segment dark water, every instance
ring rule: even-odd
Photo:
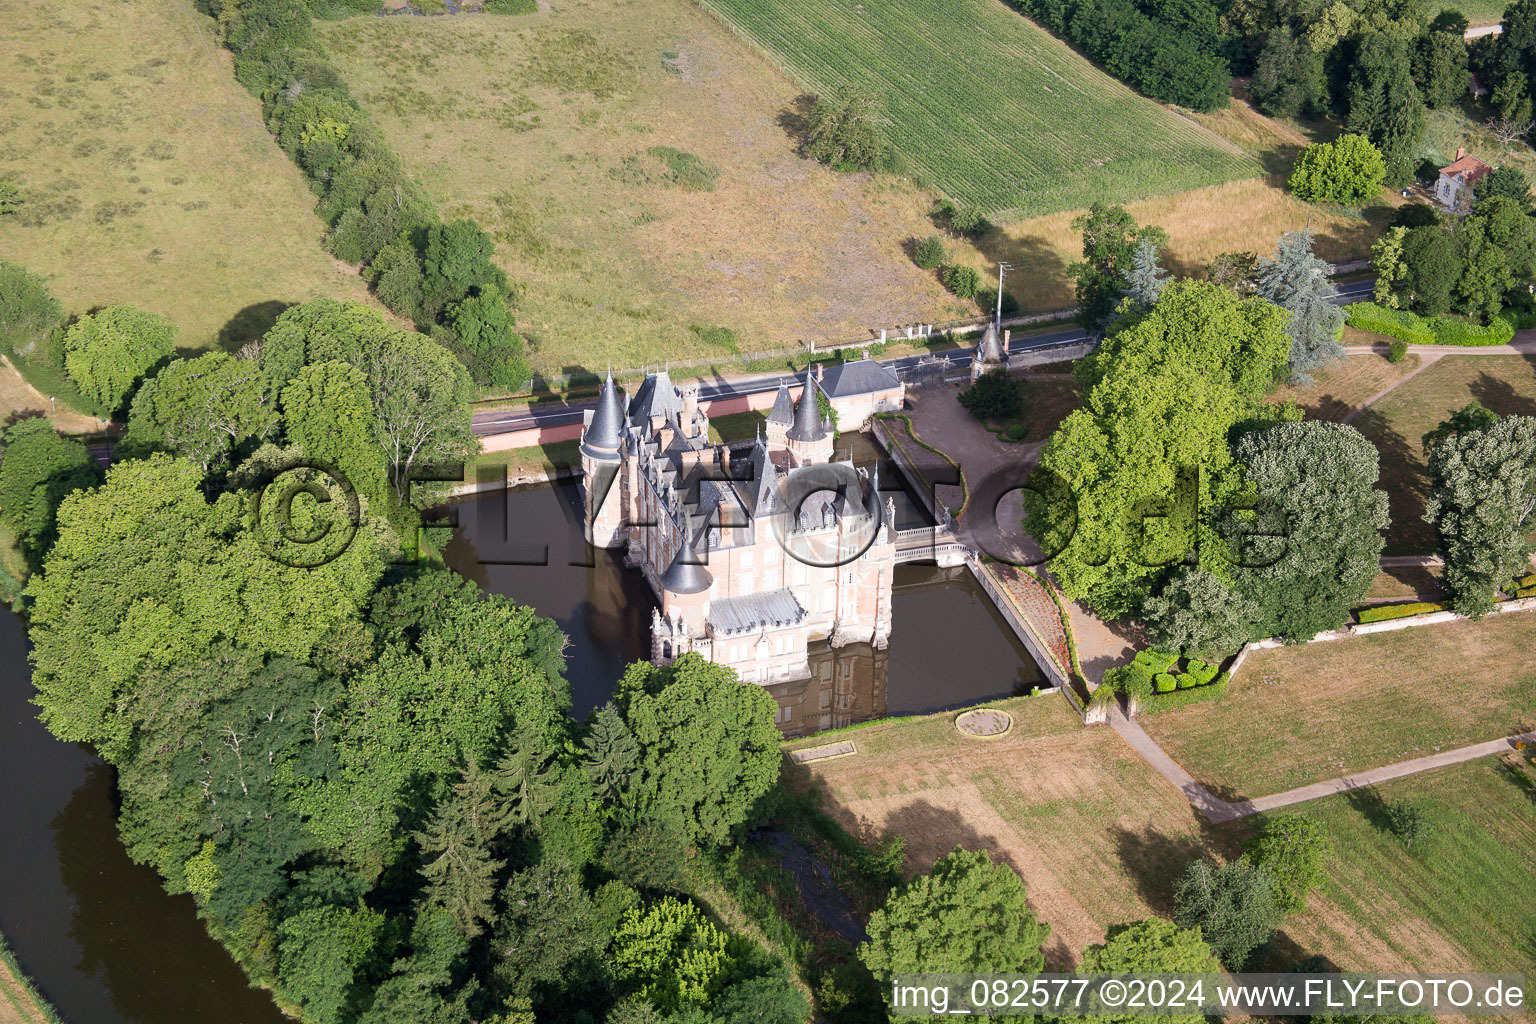
[[[15,615],[0,609],[0,932],[47,997],[72,1024],[279,1024],[286,1021],[263,991],[250,989],[243,973],[197,921],[190,898],[167,896],[153,870],[130,864],[118,838],[112,772],[85,747],[56,742],[34,717],[24,624]],[[966,571],[904,565],[895,576],[893,640],[885,651],[858,644],[813,652],[813,678],[772,686],[784,733],[797,736],[885,715],[940,710],[1025,690],[1042,682],[1038,671]],[[485,588],[514,597],[557,620],[570,639],[568,670],[577,716],[604,702],[626,663],[646,657],[652,598],[642,578],[608,552],[589,553],[579,536],[579,491],[571,484],[482,496],[457,507],[460,523],[445,551],[451,564]],[[910,502],[898,501],[898,522],[916,522],[919,514]]]
[[[117,837],[113,775],[87,748],[55,741],[35,719],[23,622],[8,611],[0,611],[0,854],[0,927],[23,966],[71,1024],[178,1024],[184,1022],[275,1024],[285,1021],[264,992],[249,988],[243,973],[195,919],[191,898],[167,896],[153,870],[131,864]]]

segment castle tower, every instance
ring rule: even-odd
[[[796,406],[794,420],[786,432],[787,447],[799,465],[825,463],[830,460],[833,450],[833,442],[830,424],[822,419],[818,408],[816,384],[813,378],[812,371],[808,366],[800,400]]]
[[[661,606],[658,623],[653,622],[652,657],[660,663],[669,662],[682,654],[694,649],[694,641],[704,637],[713,577],[705,565],[694,538],[691,522],[685,515],[682,540],[667,569],[660,578]]]
[[[625,540],[620,453],[624,411],[610,372],[602,387],[597,405],[585,415],[579,454],[582,471],[585,531],[588,541],[596,547],[611,548],[621,545]]]
[[[988,325],[973,353],[971,368],[971,378],[973,382],[984,373],[1001,368],[1006,369],[1008,362],[1005,340],[999,336],[997,325],[993,323]]]
[[[787,447],[786,433],[794,422],[795,411],[793,401],[787,384],[781,382],[774,404],[767,418],[766,427],[766,440],[770,450],[778,450]]]

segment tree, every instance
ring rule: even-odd
[[[288,438],[300,447],[309,459],[335,467],[359,493],[376,502],[384,500],[388,490],[383,455],[376,440],[374,416],[367,380],[360,370],[342,361],[328,361],[305,366],[281,394]]]
[[[139,379],[160,361],[173,353],[177,327],[164,317],[130,306],[114,306],[81,318],[69,327],[65,335],[65,365],[70,376],[82,392],[108,409],[117,410]]]
[[[509,296],[496,286],[486,286],[449,305],[447,311],[448,324],[463,351],[461,356],[476,382],[514,392],[529,382],[531,372],[523,351],[523,340],[514,330],[515,321],[509,306]]]
[[[58,303],[51,295],[43,279],[15,264],[0,260],[0,341],[13,353],[34,354],[42,341],[60,321],[61,311]]]
[[[420,464],[459,462],[475,449],[469,403],[473,390],[467,371],[450,354],[421,334],[393,330],[379,338],[375,346],[363,354],[360,364],[368,380],[374,413],[374,436],[384,455],[397,496],[403,499],[413,469]]]
[[[982,421],[1008,419],[1019,415],[1022,409],[1020,382],[1011,377],[1006,368],[1000,367],[979,375],[972,385],[957,397],[961,405]]]
[[[1232,504],[1253,506],[1255,514],[1228,513],[1217,530],[1227,534],[1235,564],[1230,567],[1235,589],[1258,609],[1255,637],[1278,636],[1299,642],[1342,625],[1379,572],[1379,558],[1384,543],[1380,533],[1389,523],[1386,495],[1374,488],[1379,478],[1379,455],[1374,445],[1352,427],[1339,424],[1311,421],[1282,424],[1242,436],[1233,447],[1233,458],[1247,482]]]
[[[1514,166],[1503,166],[1495,169],[1480,179],[1473,187],[1474,198],[1479,202],[1492,197],[1500,196],[1514,200],[1525,213],[1531,213],[1532,201],[1529,182],[1524,173]]]
[[[204,471],[226,465],[235,449],[245,441],[266,439],[275,432],[279,422],[275,398],[265,375],[253,361],[233,358],[224,352],[211,352],[192,359],[174,360],[139,387],[131,406],[127,442],[174,452],[198,464]]]
[[[884,120],[873,97],[859,89],[849,89],[830,96],[817,96],[809,116],[803,148],[804,156],[841,171],[873,170],[883,166],[890,161],[890,148],[882,129]]]
[[[1257,60],[1249,94],[1260,111],[1271,116],[1291,118],[1316,107],[1323,101],[1325,90],[1321,52],[1314,51],[1302,40],[1298,40],[1288,25],[1280,25],[1269,31]]]
[[[1051,930],[1028,908],[1024,884],[1015,871],[1005,863],[994,863],[986,851],[967,851],[958,847],[937,861],[931,873],[918,876],[890,893],[882,907],[871,914],[867,929],[870,939],[858,948],[858,957],[887,991],[893,974],[916,972],[970,972],[1031,973],[1043,969],[1044,959],[1041,949]]]
[[[283,994],[304,1008],[306,1017],[318,1021],[330,1022],[339,1020],[360,1001],[361,978],[371,961],[384,924],[384,914],[361,905],[353,907],[327,906],[304,910],[280,923],[280,970]]]
[[[1178,651],[1218,660],[1233,653],[1254,637],[1260,617],[1259,609],[1247,596],[1213,574],[1189,567],[1179,569],[1158,594],[1148,598],[1143,605],[1142,616],[1149,635],[1159,649]]]
[[[1493,90],[1490,99],[1494,115],[1485,122],[1490,132],[1506,147],[1529,133],[1532,125],[1532,101],[1527,89],[1527,78],[1525,74],[1516,72],[1507,76],[1503,82]]]
[[[1229,251],[1217,255],[1207,267],[1207,279],[1213,283],[1226,287],[1239,296],[1250,294],[1255,289],[1258,258],[1255,253],[1243,251]]]
[[[1282,310],[1258,298],[1238,299],[1230,291],[1206,282],[1183,281],[1169,286],[1153,311],[1108,335],[1097,351],[1079,363],[1079,373],[1087,388],[1084,402],[1053,434],[1038,463],[1044,499],[1028,505],[1027,528],[1053,556],[1049,567],[1067,594],[1110,618],[1132,614],[1168,572],[1194,550],[1200,538],[1200,522],[1217,501],[1213,485],[1230,464],[1229,430],[1267,393],[1290,345]]]
[[[1436,445],[1445,440],[1469,432],[1486,430],[1498,422],[1499,416],[1475,400],[1463,407],[1422,436],[1421,442],[1426,458],[1430,458]]]
[[[1125,299],[1130,302],[1134,310],[1143,312],[1155,305],[1171,275],[1158,266],[1158,246],[1150,236],[1137,239],[1132,252],[1131,264],[1123,272]]]
[[[640,748],[640,774],[634,789],[640,805],[651,815],[670,818],[681,826],[689,839],[724,844],[733,828],[745,821],[753,806],[777,781],[780,763],[779,734],[774,720],[777,708],[773,698],[760,687],[742,686],[733,671],[689,653],[665,668],[644,662],[632,664],[618,683],[615,698]]]
[[[428,327],[444,309],[468,296],[493,290],[503,295],[509,290],[504,272],[492,261],[494,242],[474,220],[462,218],[446,223],[435,224],[429,229],[422,261],[423,281],[422,315],[428,323],[418,326]]]
[[[67,496],[58,510],[58,539],[46,559],[43,575],[31,581],[34,676],[44,722],[61,739],[94,743],[108,760],[119,760],[131,740],[133,723],[123,711],[144,672],[197,661],[219,642],[237,642],[254,652],[286,655],[302,662],[335,621],[355,616],[384,568],[377,535],[364,528],[338,557],[316,568],[297,568],[272,560],[259,535],[242,525],[246,505],[241,495],[225,494],[210,503],[202,491],[203,473],[192,463],[160,454],[147,459],[122,462],[109,469],[103,487]]]
[[[976,297],[980,286],[980,277],[976,269],[967,265],[950,265],[943,270],[943,283],[956,297],[964,299],[972,299]]]
[[[1411,76],[1407,41],[1395,34],[1373,31],[1364,34],[1356,45],[1347,94],[1347,131],[1365,137],[1379,150],[1385,163],[1386,183],[1395,187],[1408,183],[1413,177],[1415,149],[1423,132],[1423,105]]]
[[[588,732],[582,743],[583,763],[597,796],[606,804],[612,806],[621,805],[630,793],[639,768],[639,748],[632,734],[612,701],[592,713],[588,726]]]
[[[1166,233],[1156,227],[1140,228],[1123,207],[1094,203],[1087,214],[1081,215],[1072,222],[1072,228],[1083,233],[1083,260],[1070,266],[1069,273],[1075,280],[1080,320],[1089,330],[1097,330],[1112,316],[1123,292],[1123,273],[1131,266],[1136,244],[1144,237],[1159,245],[1166,244]]]
[[[1496,591],[1518,575],[1526,564],[1533,547],[1525,540],[1536,505],[1536,418],[1508,416],[1480,429],[1451,431],[1428,448],[1431,489],[1424,520],[1434,525],[1445,560],[1444,580],[1456,611],[1478,619],[1492,610]]]
[[[728,949],[726,936],[691,902],[668,896],[642,907],[627,910],[613,934],[608,960],[614,977],[621,987],[638,994],[664,1012],[673,1012],[685,1006],[707,1007],[728,981],[737,960]]]
[[[1397,801],[1387,807],[1386,820],[1388,829],[1403,845],[1405,849],[1411,852],[1416,843],[1421,845],[1431,832],[1431,824],[1425,809],[1421,804],[1410,801]]]
[[[941,266],[947,258],[947,252],[943,242],[937,234],[932,234],[916,242],[913,251],[913,262],[919,268],[925,270],[934,270]]]
[[[1457,236],[1462,260],[1462,273],[1456,288],[1461,308],[1469,315],[1488,323],[1501,310],[1507,293],[1528,282],[1536,271],[1536,226],[1519,201],[1500,195],[1490,195],[1477,203],[1471,214],[1461,222]]]
[[[1280,814],[1262,818],[1257,834],[1248,843],[1248,855],[1255,866],[1267,872],[1273,884],[1276,908],[1283,914],[1297,913],[1305,909],[1308,895],[1323,880],[1325,868],[1334,855],[1333,843],[1321,825],[1312,819],[1293,814]]]
[[[1404,304],[1427,316],[1438,316],[1450,310],[1452,292],[1462,274],[1462,257],[1455,239],[1441,227],[1437,225],[1412,228],[1402,238],[1402,259],[1405,269],[1399,291],[1408,299]]]
[[[4,430],[4,457],[0,464],[0,519],[15,535],[33,565],[39,565],[54,541],[57,508],[67,495],[95,484],[99,480],[95,464],[84,444],[61,437],[46,418],[35,417],[22,420]]]
[[[507,822],[505,813],[493,796],[492,778],[481,771],[475,761],[467,762],[448,796],[437,805],[425,829],[414,836],[423,854],[421,873],[427,884],[422,897],[426,904],[446,909],[460,933],[467,938],[477,937],[494,917],[491,911],[495,878],[505,862],[491,858],[490,848]]]
[[[1216,868],[1203,859],[1192,862],[1175,887],[1176,912],[1175,921],[1182,927],[1199,929],[1212,950],[1225,966],[1234,971],[1242,970],[1254,951],[1268,941],[1281,916],[1275,897],[1274,883],[1269,874],[1245,856]]]
[[[1215,975],[1222,967],[1198,928],[1181,928],[1162,918],[1148,918],[1141,921],[1109,927],[1104,943],[1087,946],[1079,970],[1084,974],[1174,973]],[[1089,1024],[1145,1024],[1146,1017],[1112,1011],[1106,1014],[1084,1017]],[[1205,1017],[1199,1013],[1159,1015],[1156,1019],[1164,1024],[1204,1024]]]
[[[1346,134],[1331,142],[1309,144],[1301,151],[1288,181],[1288,188],[1299,197],[1308,201],[1352,204],[1365,202],[1378,195],[1386,175],[1386,167],[1380,151],[1362,135]]]
[[[1312,253],[1312,237],[1309,230],[1282,234],[1275,259],[1260,261],[1257,294],[1291,313],[1288,329],[1292,341],[1288,363],[1292,380],[1301,383],[1309,382],[1315,370],[1344,357],[1339,340],[1346,316],[1335,302],[1338,293],[1330,281],[1331,266]]]
[[[493,776],[496,794],[504,803],[504,812],[509,823],[526,826],[536,829],[540,821],[553,805],[555,788],[553,763],[555,752],[544,736],[532,729],[514,730],[496,764]]]
[[[808,1018],[810,1010],[803,993],[784,976],[767,976],[741,981],[725,989],[712,1003],[711,1014],[724,1024],[803,1024]]]
[[[1453,107],[1467,95],[1469,81],[1467,45],[1462,31],[1452,27],[1448,30],[1430,30],[1419,38],[1415,45],[1413,75],[1421,95],[1428,106],[1437,109]]]
[[[1372,246],[1372,269],[1376,276],[1373,297],[1378,304],[1394,309],[1399,307],[1401,289],[1408,273],[1408,268],[1403,257],[1403,241],[1408,229],[1398,226],[1389,228]]]
[[[504,991],[515,997],[529,997],[536,985],[558,982],[579,959],[602,950],[610,938],[591,895],[583,888],[580,875],[567,865],[543,861],[513,874],[502,891],[491,950],[495,960],[495,978]]]

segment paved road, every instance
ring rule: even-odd
[[[474,416],[473,427],[475,434],[482,436],[538,427],[545,428],[580,423],[585,409],[592,403],[517,409],[478,413]],[[700,385],[700,400],[705,401],[741,397],[776,391],[780,383],[791,379],[784,372],[734,378],[718,378]],[[1082,328],[1074,326],[1063,330],[1013,340],[1009,347],[1010,354],[1070,346],[1085,341],[1088,335]],[[1343,304],[1369,298],[1374,289],[1374,280],[1338,284],[1339,302]],[[913,369],[927,355],[910,355],[883,360],[883,364],[899,372]],[[960,370],[970,366],[971,357],[970,348],[947,350],[952,368]]]

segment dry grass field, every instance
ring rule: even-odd
[[[113,4],[41,4],[0,0],[0,51],[6,71],[0,77],[0,178],[17,181],[29,199],[20,213],[0,223],[0,256],[43,274],[68,313],[80,313],[104,305],[131,302],[167,316],[180,325],[182,347],[237,344],[262,329],[281,306],[322,296],[364,298],[362,279],[335,264],[319,245],[323,225],[313,214],[314,197],[262,125],[260,104],[234,82],[229,55],[215,43],[212,21],[183,0],[120,0]]]
[[[1294,400],[1305,411],[1307,418],[1340,422],[1356,408],[1417,370],[1422,362],[1417,354],[1407,355],[1400,363],[1392,364],[1384,355],[1371,353],[1351,355],[1316,374],[1313,383],[1304,387],[1287,385],[1276,390],[1269,398],[1273,401]]]
[[[533,16],[358,19],[321,25],[323,39],[357,95],[449,216],[472,214],[497,236],[499,258],[525,290],[518,318],[539,371],[633,367],[668,359],[697,359],[819,340],[867,337],[868,327],[976,314],[976,305],[950,298],[932,274],[915,269],[902,247],[908,238],[933,232],[927,196],[900,179],[836,174],[794,154],[798,88],[704,10],[673,0],[642,0],[618,6],[571,0]],[[699,331],[719,325],[736,332],[735,344]]]
[[[50,1019],[32,989],[11,967],[6,957],[0,957],[0,1024],[49,1024]]]
[[[1536,670],[1528,657],[1536,644],[1536,614],[1520,613],[1492,617],[1480,623],[1461,622],[1250,653],[1223,700],[1144,717],[1145,730],[1200,782],[1229,799],[1252,798],[1536,727]]]
[[[1381,455],[1381,488],[1389,494],[1392,524],[1387,536],[1386,554],[1425,554],[1434,550],[1433,530],[1423,519],[1429,488],[1422,448],[1422,436],[1458,409],[1475,400],[1502,415],[1536,415],[1536,363],[1522,356],[1447,355],[1364,411],[1351,423],[1377,446]]]

